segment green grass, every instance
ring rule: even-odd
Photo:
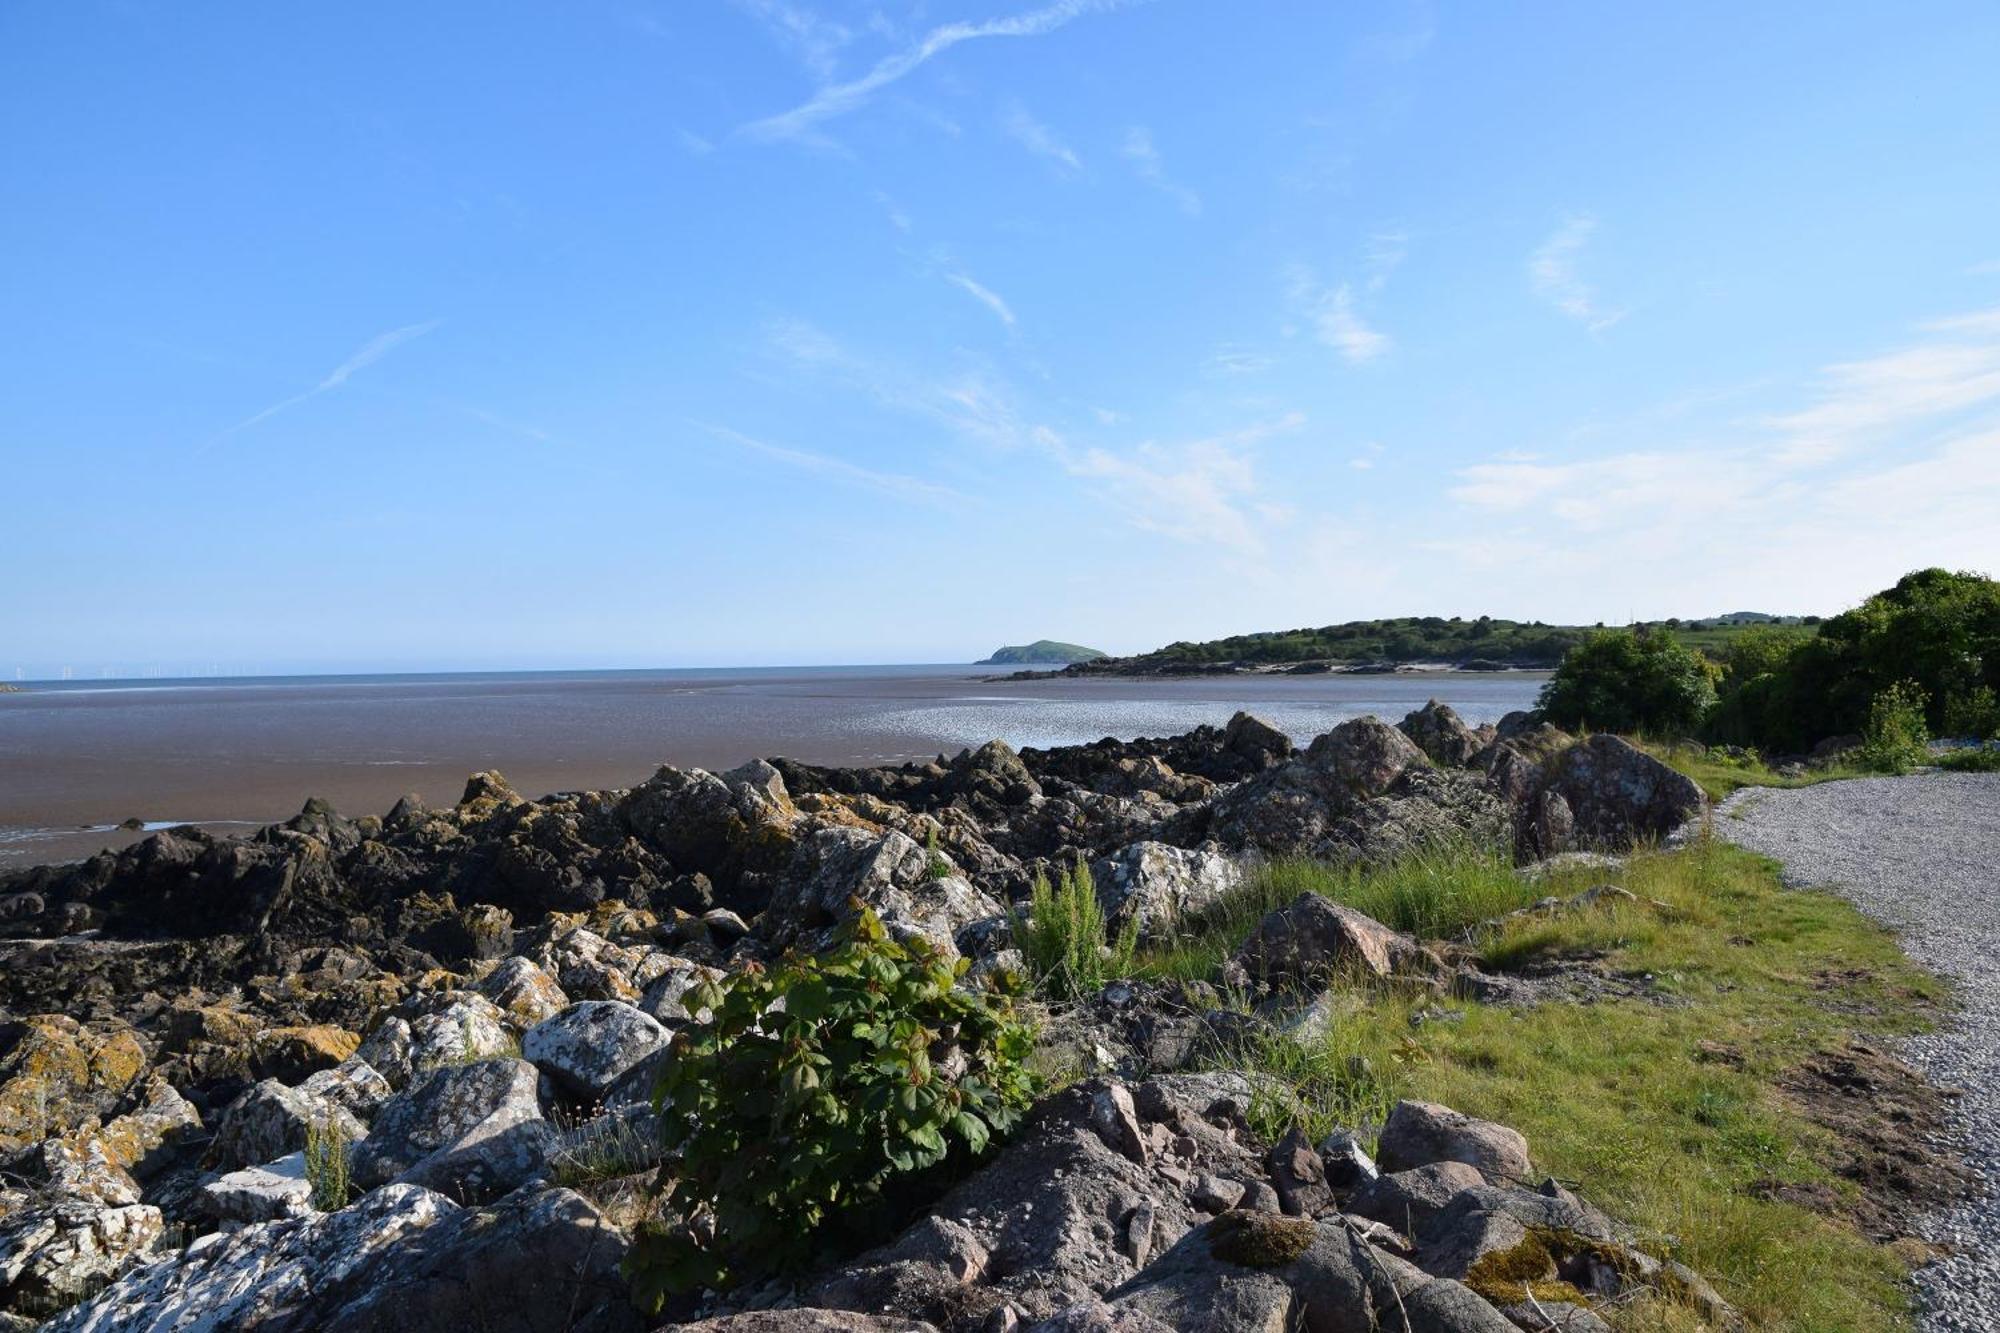
[[[1774,1093],[1777,1076],[1817,1051],[1921,1028],[1945,999],[1941,985],[1903,958],[1891,937],[1837,898],[1782,889],[1772,863],[1706,838],[1682,851],[1640,854],[1613,876],[1640,901],[1509,925],[1483,938],[1485,957],[1495,966],[1550,955],[1596,954],[1613,970],[1651,975],[1669,1003],[1629,1000],[1517,1010],[1454,1003],[1455,1021],[1437,1021],[1437,999],[1359,990],[1304,1042],[1271,1036],[1236,1054],[1240,1065],[1273,1075],[1291,1094],[1262,1097],[1260,1127],[1273,1131],[1295,1119],[1317,1134],[1337,1124],[1365,1129],[1399,1096],[1433,1100],[1517,1127],[1528,1137],[1537,1163],[1631,1225],[1653,1245],[1706,1275],[1759,1329],[1793,1333],[1908,1329],[1908,1287],[1900,1260],[1838,1221],[1757,1196],[1760,1182],[1811,1181],[1851,1196],[1854,1187],[1826,1169],[1833,1141]],[[1353,876],[1359,897],[1450,922],[1493,906],[1498,886],[1478,864],[1459,897],[1422,886],[1422,876]],[[1621,1331],[1693,1330],[1693,1315],[1660,1302],[1643,1302],[1606,1313]],[[1305,872],[1288,869],[1263,885],[1296,884]]]
[[[1960,772],[2000,772],[2000,747],[1987,746],[1975,748],[1963,748],[1949,751],[1937,758],[1936,762],[1938,767],[1947,771]]]
[[[1474,926],[1549,895],[1575,892],[1603,878],[1587,870],[1568,871],[1536,881],[1521,875],[1504,850],[1455,845],[1426,851],[1384,866],[1336,866],[1303,858],[1284,858],[1252,865],[1245,886],[1187,925],[1171,943],[1142,952],[1137,963],[1142,975],[1190,980],[1209,978],[1266,914],[1310,891],[1357,909],[1397,929],[1428,939],[1455,938]]]
[[[1719,801],[1745,787],[1799,788],[1825,782],[1871,775],[1867,770],[1850,765],[1810,770],[1799,776],[1782,776],[1753,754],[1743,758],[1733,758],[1721,752],[1685,742],[1666,742],[1636,737],[1625,738],[1692,780],[1713,800]]]

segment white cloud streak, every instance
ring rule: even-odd
[[[993,38],[1019,38],[1046,35],[1086,15],[1123,7],[1132,0],[1058,0],[1050,5],[1018,15],[976,22],[953,22],[932,29],[915,43],[879,61],[869,72],[849,81],[823,85],[810,99],[789,111],[748,123],[738,131],[745,137],[764,142],[800,138],[822,123],[860,108],[878,92],[905,77],[935,57],[964,42]]]
[[[750,452],[798,470],[880,492],[902,500],[935,505],[953,505],[966,502],[969,498],[952,488],[907,475],[872,470],[829,455],[772,444],[729,428],[711,425],[704,428],[718,438]]]
[[[1355,309],[1351,289],[1345,283],[1321,300],[1314,314],[1316,334],[1322,342],[1333,348],[1349,363],[1361,364],[1376,360],[1390,350],[1392,342],[1388,336],[1368,325]]]
[[[1128,130],[1121,145],[1121,153],[1131,163],[1138,177],[1171,199],[1189,216],[1200,215],[1203,201],[1195,191],[1177,182],[1166,174],[1163,159],[1152,138],[1150,131],[1144,127],[1135,126]]]
[[[967,293],[986,307],[1009,329],[1015,326],[1016,318],[1008,303],[998,294],[966,274],[959,272],[950,272],[945,275],[947,280]]]
[[[197,448],[204,451],[226,438],[251,428],[279,414],[344,385],[356,374],[379,361],[398,346],[434,331],[444,321],[435,319],[387,331],[371,339],[311,388],[273,404],[217,433]]]
[[[1050,128],[1038,121],[1018,102],[1009,107],[1001,121],[1002,129],[1013,139],[1033,154],[1054,162],[1069,173],[1081,172],[1082,168],[1081,160],[1073,150],[1059,139]]]
[[[836,72],[840,53],[852,39],[851,31],[839,23],[826,20],[808,8],[782,0],[735,0],[736,8],[753,17],[796,52],[803,66],[820,82],[831,82]]]
[[[1530,256],[1527,267],[1531,285],[1536,294],[1595,334],[1611,327],[1624,318],[1626,311],[1604,307],[1593,288],[1579,275],[1578,260],[1597,229],[1597,219],[1590,215],[1570,215]]]

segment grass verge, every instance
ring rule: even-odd
[[[1941,985],[1904,958],[1889,935],[1833,896],[1783,890],[1772,863],[1707,838],[1684,850],[1637,855],[1621,873],[1593,872],[1636,893],[1638,902],[1507,925],[1481,940],[1490,966],[1583,955],[1616,972],[1649,976],[1657,998],[1513,1010],[1359,991],[1305,1042],[1270,1037],[1237,1061],[1276,1076],[1300,1101],[1288,1110],[1280,1097],[1265,1113],[1304,1120],[1309,1130],[1368,1124],[1399,1096],[1435,1100],[1521,1129],[1539,1165],[1634,1226],[1646,1240],[1708,1276],[1756,1329],[1819,1333],[1910,1328],[1905,1264],[1843,1222],[1768,1196],[1776,1186],[1801,1184],[1852,1203],[1857,1187],[1828,1169],[1840,1145],[1776,1089],[1781,1076],[1818,1052],[1908,1032],[1928,1023],[1945,999]],[[1480,867],[1448,911],[1423,878],[1355,878],[1357,896],[1387,893],[1388,912],[1439,912],[1439,921],[1486,914],[1506,898],[1502,877]],[[1691,1313],[1644,1301],[1611,1315],[1626,1333],[1680,1333],[1700,1326]],[[1174,975],[1227,948],[1234,938],[1187,941],[1148,961]],[[1283,870],[1256,882],[1276,900],[1303,871]]]

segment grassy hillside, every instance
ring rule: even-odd
[[[1178,642],[1125,661],[1140,669],[1156,669],[1171,664],[1199,665],[1225,663],[1277,664],[1313,661],[1359,662],[1479,661],[1511,666],[1553,667],[1569,649],[1603,626],[1566,626],[1481,617],[1471,620],[1455,617],[1403,617],[1242,635],[1203,642]],[[1767,617],[1748,612],[1705,620],[1654,622],[1653,627],[1669,629],[1690,645],[1717,654],[1747,628],[1756,623],[1802,623],[1798,617]]]
[[[1062,664],[1099,660],[1108,656],[1104,652],[1079,645],[1043,639],[1027,645],[1005,646],[997,650],[980,664]]]

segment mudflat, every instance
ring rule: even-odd
[[[151,826],[193,822],[228,832],[284,818],[314,795],[351,814],[381,813],[407,791],[444,803],[456,798],[468,772],[498,768],[524,793],[629,786],[663,763],[719,769],[778,753],[813,764],[862,765],[926,758],[998,737],[1018,746],[1072,744],[1108,736],[1173,735],[1249,708],[1299,739],[1364,713],[1399,718],[1435,695],[1476,725],[1531,705],[1544,677],[1537,672],[1223,677],[1215,679],[994,681],[990,666],[922,665],[791,668],[299,677],[246,680],[60,682],[0,695],[0,866],[73,859],[144,835],[115,827],[129,818]]]

